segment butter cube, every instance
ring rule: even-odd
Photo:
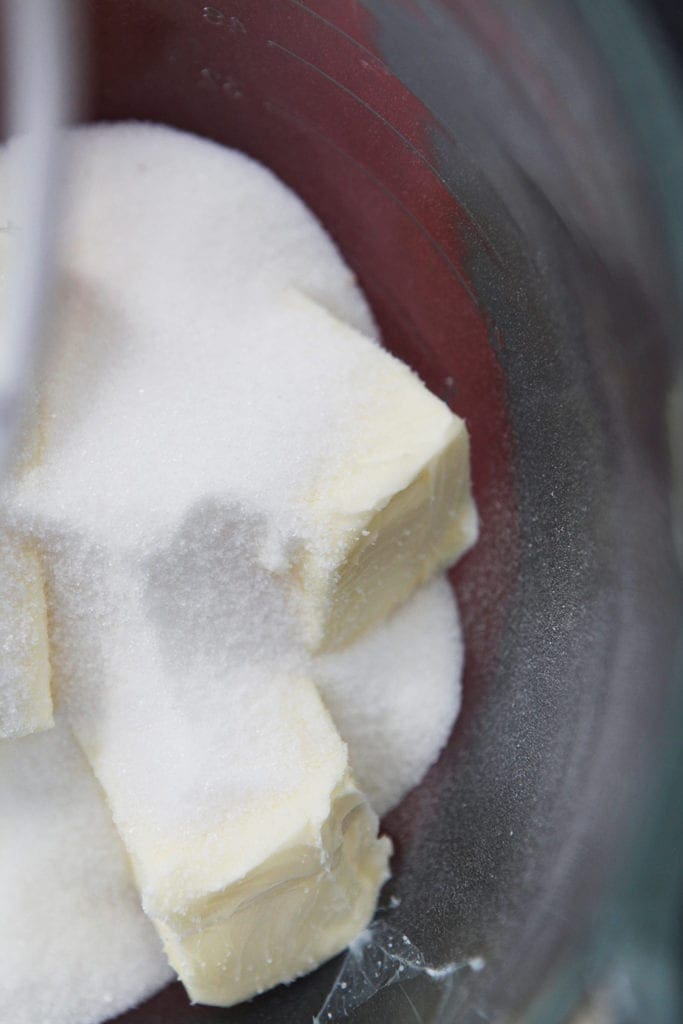
[[[315,652],[342,647],[392,612],[418,587],[457,559],[475,543],[478,530],[477,513],[470,491],[469,440],[465,423],[429,391],[405,364],[301,294],[290,292],[286,300],[325,346],[344,350],[354,374],[354,401],[349,422],[339,423],[337,451],[331,451],[306,502],[309,539],[293,572],[308,645]]]
[[[376,839],[378,821],[346,770],[331,791],[315,785],[317,792],[288,801],[281,814],[291,814],[290,828],[272,831],[261,811],[246,827],[247,842],[255,852],[263,844],[257,833],[266,832],[269,848],[251,857],[251,864],[238,868],[228,850],[243,841],[241,832],[226,831],[217,855],[225,873],[213,888],[200,881],[201,895],[178,900],[181,890],[173,885],[170,902],[161,890],[146,899],[146,910],[155,922],[169,960],[194,1001],[227,1007],[306,973],[346,948],[366,928],[375,910],[379,888],[388,876],[389,839]],[[306,805],[312,795],[314,804]]]
[[[41,569],[38,557],[32,547],[6,534],[0,535],[0,738],[18,737],[50,728],[53,724],[53,711],[50,687],[50,670],[48,650],[47,616]]]
[[[388,876],[389,839],[377,839],[378,820],[350,776],[346,746],[339,737],[314,685],[307,678],[257,678],[248,670],[244,682],[229,678],[210,700],[189,711],[193,686],[189,679],[186,693],[152,715],[145,712],[145,695],[141,694],[125,737],[109,688],[106,728],[98,735],[83,720],[77,728],[83,745],[108,798],[116,826],[128,850],[144,910],[156,927],[170,962],[193,1000],[226,1007],[301,975],[344,949],[367,925],[375,909],[379,889]],[[121,706],[136,698],[122,687],[119,692]]]

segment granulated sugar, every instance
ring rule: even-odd
[[[288,289],[297,289],[372,336],[374,329],[367,306],[346,265],[312,214],[270,172],[245,156],[205,140],[157,126],[123,124],[91,127],[72,132],[71,209],[64,231],[58,325],[40,407],[44,459],[22,477],[22,513],[95,535],[105,543],[126,545],[178,526],[185,513],[207,497],[228,494],[244,507],[290,517],[308,491],[328,449],[333,454],[340,440],[338,426],[365,400],[349,351],[319,345],[296,306],[281,303]]]
[[[0,818],[3,824],[0,845],[0,1020],[5,1024],[88,1024],[106,1019],[151,995],[170,980],[171,973],[155,931],[142,912],[122,844],[115,831],[102,793],[63,720],[51,730],[37,735],[0,743]]]
[[[460,706],[461,690],[460,683],[464,653],[457,608],[449,582],[443,577],[427,585],[392,617],[346,650],[322,656],[313,662],[312,674],[340,733],[349,746],[350,760],[359,784],[380,816],[392,808],[421,780],[448,739]]]
[[[67,220],[53,349],[37,403],[39,428],[28,433],[37,456],[23,462],[2,496],[7,523],[38,545],[47,575],[53,695],[59,723],[55,731],[3,748],[2,811],[17,836],[0,861],[0,888],[18,890],[2,942],[22,938],[0,957],[0,984],[13,1024],[84,1024],[118,1011],[161,985],[168,976],[155,936],[137,902],[123,851],[71,738],[70,728],[98,775],[141,882],[150,864],[161,872],[212,870],[215,837],[257,805],[269,821],[282,791],[295,791],[312,767],[296,746],[296,728],[307,742],[305,701],[293,716],[293,680],[314,680],[350,750],[351,765],[377,810],[383,813],[420,780],[443,746],[458,709],[462,650],[454,599],[444,579],[429,585],[385,623],[344,652],[312,658],[307,652],[282,587],[292,546],[306,541],[308,495],[328,451],[340,452],[358,417],[377,397],[363,375],[363,358],[326,345],[298,305],[281,302],[288,289],[310,297],[340,318],[372,335],[373,320],[348,268],[308,209],[268,171],[238,153],[165,128],[127,124],[80,129],[72,133],[71,212]],[[36,853],[20,864],[32,828]],[[8,167],[0,158],[0,195]],[[305,410],[291,396],[307,394]],[[56,953],[62,934],[66,956]]]

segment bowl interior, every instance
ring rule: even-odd
[[[662,395],[667,382],[666,327],[656,309],[666,272],[652,269],[657,234],[639,199],[645,183],[611,181],[631,152],[622,116],[580,26],[547,20],[545,46],[550,53],[564,41],[567,67],[555,68],[519,14],[509,22],[489,3],[453,3],[448,17],[432,4],[217,0],[212,7],[190,0],[103,1],[88,7],[92,61],[89,118],[163,121],[241,149],[266,163],[303,197],[335,238],[372,304],[386,344],[468,423],[472,438],[473,484],[482,524],[481,540],[452,574],[463,614],[467,653],[463,712],[447,749],[422,785],[386,820],[397,846],[387,922],[410,938],[432,966],[483,958],[484,970],[463,969],[445,986],[422,977],[384,989],[354,1014],[357,1021],[435,1019],[445,1006],[466,1021],[524,1000],[579,918],[577,907],[596,891],[616,824],[631,752],[649,728],[653,703],[643,692],[642,678],[655,679],[671,644],[673,593],[669,570]],[[189,1006],[178,984],[123,1018],[127,1024],[306,1021],[320,1011],[340,961],[232,1011]],[[611,220],[603,196],[622,186],[623,214]],[[579,122],[574,108],[585,96],[607,96]],[[557,76],[570,74],[572,55],[582,84],[569,92]],[[606,136],[597,145],[595,119]]]

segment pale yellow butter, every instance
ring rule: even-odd
[[[377,839],[377,819],[346,771],[326,802],[316,808],[290,807],[293,827],[274,842],[268,855],[245,874],[180,907],[163,919],[153,916],[169,959],[194,1001],[227,1007],[306,973],[346,948],[368,924],[376,907],[378,891],[388,876],[389,839]],[[259,828],[268,832],[267,818],[261,818]]]
[[[354,359],[356,398],[352,421],[344,424],[337,451],[333,451],[306,503],[310,539],[292,572],[309,646],[316,652],[342,647],[390,613],[417,588],[468,550],[477,539],[478,519],[470,488],[469,439],[465,423],[436,398],[405,364],[304,296],[292,292],[288,298],[318,330],[325,344],[345,348]]]
[[[168,784],[166,804],[140,789],[141,758],[122,752],[112,732],[110,741],[84,745],[106,792],[116,824],[128,850],[145,912],[156,926],[170,962],[193,1000],[226,1007],[301,975],[344,949],[366,927],[374,912],[379,890],[387,877],[391,842],[377,836],[378,820],[350,776],[347,752],[312,682],[298,677],[267,680],[252,693],[255,710],[243,696],[231,703],[229,679],[225,683],[226,699],[215,707],[224,725],[226,755],[235,750],[235,769],[221,791],[222,768],[215,779],[195,762],[183,760],[182,751],[166,751],[174,767],[164,769]],[[196,811],[174,810],[173,792],[184,809],[194,786],[199,802]],[[219,786],[206,809],[200,806],[205,787]],[[149,743],[159,742],[160,734],[152,732]]]
[[[31,545],[12,535],[4,528],[0,528],[0,738],[13,738],[44,730],[54,725],[51,693],[46,608],[41,567],[37,554]],[[6,299],[13,245],[13,232],[8,223],[0,226],[0,331],[6,330]],[[22,465],[31,444],[27,441],[18,458],[18,466]]]
[[[49,728],[53,725],[53,710],[50,686],[50,672],[46,606],[40,562],[34,550],[27,544],[6,534],[0,535],[0,738],[18,737]]]

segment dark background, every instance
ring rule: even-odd
[[[650,0],[650,5],[655,15],[678,58],[679,63],[683,63],[683,0]]]
[[[683,0],[650,0],[650,6],[677,61],[681,70],[683,70]],[[683,905],[681,911],[681,934],[683,937]]]

